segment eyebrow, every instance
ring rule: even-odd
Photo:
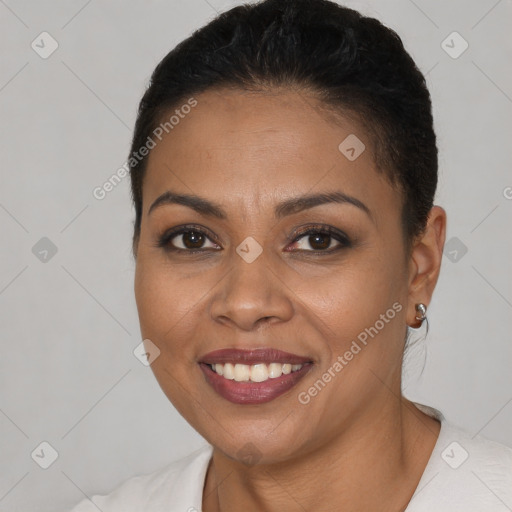
[[[324,193],[308,194],[288,199],[276,205],[274,212],[276,218],[280,219],[287,216],[321,205],[334,203],[339,204],[350,204],[362,210],[374,221],[371,211],[363,202],[356,198],[339,191]],[[185,206],[190,208],[202,215],[213,217],[224,220],[228,218],[227,213],[219,204],[196,195],[188,194],[180,194],[170,191],[166,191],[153,202],[148,211],[148,216],[154,210],[164,205],[177,204]]]

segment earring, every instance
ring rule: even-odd
[[[422,303],[418,303],[420,304],[416,304],[415,308],[417,313],[415,318],[420,321],[422,322],[426,319],[426,315],[427,307]]]

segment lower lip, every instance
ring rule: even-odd
[[[204,363],[200,363],[200,367],[204,374],[207,381],[218,394],[230,402],[237,404],[260,404],[272,401],[279,396],[287,392],[297,384],[311,368],[313,364],[305,364],[301,369],[282,376],[258,383],[249,381],[241,382],[226,379],[212,370],[210,366]]]

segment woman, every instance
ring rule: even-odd
[[[422,326],[439,275],[446,229],[446,212],[433,204],[437,181],[437,152],[429,95],[424,79],[396,34],[378,22],[325,0],[269,0],[236,8],[224,13],[176,47],[158,65],[139,108],[130,157],[133,200],[136,212],[133,247],[136,264],[135,293],[146,354],[161,388],[180,413],[209,442],[203,449],[154,473],[130,479],[108,496],[96,496],[79,504],[73,512],[90,511],[305,511],[322,510],[365,511],[499,511],[512,509],[512,449],[448,425],[440,411],[411,402],[401,395],[401,366],[410,331]]]

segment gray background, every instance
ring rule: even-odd
[[[173,46],[219,12],[238,3],[219,0],[29,2],[0,0],[0,38],[1,42],[0,97],[1,182],[0,191],[0,305],[1,323],[0,394],[0,511],[54,510],[69,507],[87,495],[107,492],[131,475],[152,471],[193,450],[203,442],[169,404],[150,371],[132,353],[141,340],[133,294],[134,263],[129,250],[133,215],[127,178],[100,202],[91,194],[125,162],[138,103],[153,67]],[[510,139],[512,121],[511,28],[512,4],[511,0],[413,0],[344,2],[394,27],[426,76],[432,93],[440,153],[440,181],[437,202],[447,210],[449,251],[443,259],[442,275],[429,312],[430,332],[426,341],[420,341],[406,359],[404,390],[407,397],[440,409],[449,420],[492,439],[512,446],[511,317],[512,187]],[[43,440],[51,443],[60,457],[45,471],[30,456]],[[48,59],[42,59],[30,45],[46,30],[60,45]],[[449,56],[440,44],[455,30],[470,44],[459,58]],[[45,236],[58,248],[42,262],[33,252],[33,247]],[[448,39],[448,44],[459,50],[461,41]]]

